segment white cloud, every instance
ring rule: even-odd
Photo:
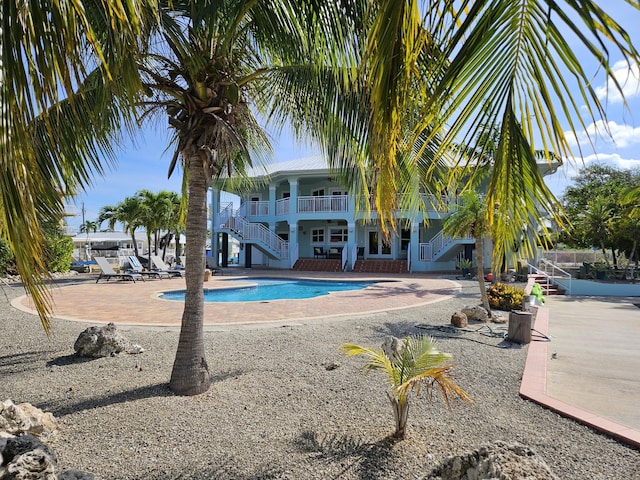
[[[566,188],[574,183],[574,180],[580,170],[590,165],[595,163],[612,167],[618,170],[626,170],[634,168],[640,168],[640,159],[624,158],[617,154],[604,154],[600,153],[586,156],[582,159],[564,159],[563,164],[556,173],[545,178],[545,182],[551,190],[557,196],[562,195]]]
[[[640,127],[633,127],[629,125],[619,124],[614,121],[610,121],[606,124],[601,120],[587,126],[586,130],[574,133],[570,131],[564,132],[567,138],[569,143],[572,147],[590,147],[589,138],[595,143],[602,141],[607,145],[617,148],[625,148],[635,144],[640,144]]]
[[[624,61],[620,61],[613,65],[613,76],[619,84],[623,94],[628,99],[632,97],[640,95],[640,69],[637,63],[630,66]],[[621,103],[623,98],[612,78],[609,78],[606,84],[595,88],[597,96],[601,100],[607,100],[613,103]]]

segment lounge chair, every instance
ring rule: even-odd
[[[128,257],[128,261],[131,267],[129,271],[133,273],[140,273],[143,277],[160,279],[165,278],[169,278],[172,276],[167,272],[155,270],[145,270],[138,258],[134,255]]]
[[[140,273],[132,272],[120,273],[116,273],[105,257],[94,257],[97,264],[101,271],[100,275],[96,281],[97,284],[101,278],[106,278],[107,282],[112,278],[123,280],[130,280],[135,283],[136,280],[140,280],[144,281],[143,277]]]
[[[185,269],[172,269],[164,263],[161,257],[156,255],[150,256],[152,265],[154,266],[153,271],[166,272],[172,277],[184,277]]]
[[[216,265],[213,257],[206,257],[206,265],[207,269],[211,270],[212,274],[215,275],[217,274],[224,275],[222,268]]]

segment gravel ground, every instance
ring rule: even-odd
[[[454,310],[478,300],[477,286],[467,282],[457,298],[419,308],[295,326],[267,328],[247,327],[205,332],[207,355],[214,384],[206,394],[186,398],[173,395],[167,387],[179,334],[176,329],[125,327],[119,330],[133,343],[141,344],[146,350],[142,355],[125,355],[86,361],[73,356],[73,343],[81,331],[90,325],[54,320],[55,335],[48,340],[37,318],[9,307],[9,299],[22,294],[22,289],[1,287],[0,302],[0,399],[27,402],[56,415],[62,430],[53,443],[61,470],[73,468],[92,472],[100,479],[323,479],[423,479],[447,456],[463,453],[499,440],[530,446],[560,479],[640,479],[640,452],[519,397],[518,392],[527,349],[504,341],[499,335],[506,330],[491,324],[491,331],[478,324],[469,325],[475,332],[453,333],[446,327]],[[361,358],[344,358],[338,348],[345,341],[378,348],[386,335],[405,336],[411,334],[431,334],[437,337],[442,350],[453,353],[457,381],[475,401],[448,410],[435,391],[433,397],[423,396],[411,404],[407,439],[396,443],[387,438],[393,430],[392,412],[385,394],[387,385],[382,374],[360,375]],[[337,361],[339,367],[330,371],[325,366]]]

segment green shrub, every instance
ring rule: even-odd
[[[0,237],[0,276],[5,276],[9,274],[15,274],[16,272],[15,259],[12,251],[7,241]]]
[[[46,245],[45,250],[46,254],[46,265],[49,272],[65,272],[69,271],[74,247],[71,238],[63,235],[47,235],[46,240]]]
[[[487,293],[490,307],[494,309],[509,311],[515,309],[522,309],[525,293],[523,289],[514,286],[510,286],[504,283],[496,283],[488,288]]]

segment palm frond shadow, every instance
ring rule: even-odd
[[[384,336],[391,335],[398,338],[404,338],[408,336],[414,335],[419,333],[419,331],[416,327],[415,323],[406,321],[400,321],[396,322],[386,322],[380,326],[376,326],[372,327],[373,331],[380,334]]]
[[[247,370],[243,370],[237,369],[239,370],[234,370],[226,372],[221,372],[211,375],[211,383],[218,383],[230,378],[236,378],[249,372],[245,371]]]
[[[269,465],[261,465],[255,472],[248,474],[238,472],[233,459],[228,457],[218,462],[214,459],[210,460],[208,465],[190,465],[186,467],[183,465],[176,465],[173,470],[167,471],[166,467],[159,471],[155,471],[144,473],[134,478],[137,480],[146,480],[150,478],[193,479],[240,480],[274,480],[282,477],[282,472]]]
[[[356,469],[360,478],[370,480],[380,477],[386,469],[384,467],[392,456],[394,440],[388,437],[373,443],[364,442],[354,437],[345,435],[341,436],[335,435],[326,436],[320,439],[316,432],[307,430],[302,432],[295,442],[296,447],[303,452],[314,454],[319,460],[340,461],[343,468],[341,472],[333,478],[341,478],[347,470]]]

